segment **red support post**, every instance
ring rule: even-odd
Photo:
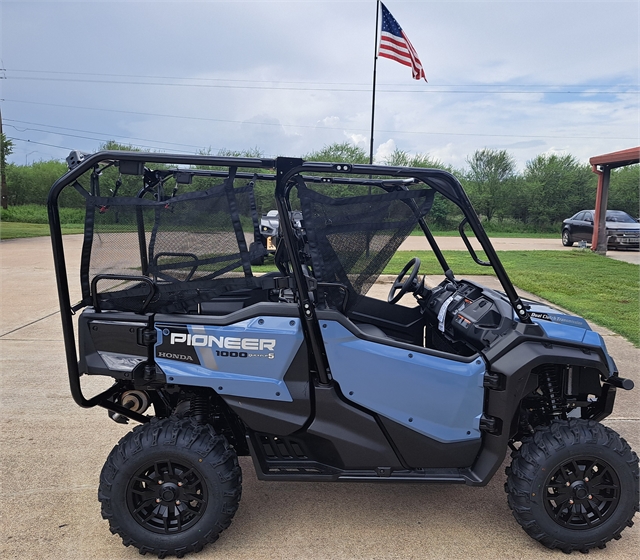
[[[603,170],[599,170],[596,165],[592,165],[592,171],[598,175],[598,180],[593,231],[591,249],[599,254],[605,255],[607,250],[606,221],[606,215],[610,177],[610,167],[606,166],[602,166]]]
[[[594,222],[594,226],[592,236],[591,250],[596,252],[598,244],[599,217],[601,202],[602,185],[603,173],[598,169],[597,165],[592,165],[592,171],[598,175],[595,209]]]

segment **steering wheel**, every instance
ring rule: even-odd
[[[419,258],[414,257],[406,264],[394,282],[390,290],[388,297],[388,303],[393,304],[397,303],[408,291],[416,291],[411,289],[418,274],[421,262]],[[411,267],[413,267],[408,277],[404,279],[405,276]]]

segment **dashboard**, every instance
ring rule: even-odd
[[[513,309],[504,295],[498,292],[465,280],[454,282],[447,279],[433,289],[429,295],[420,302],[432,328],[435,326],[443,336],[453,342],[464,342],[475,350],[480,351],[489,346],[503,334],[513,328],[515,321]]]

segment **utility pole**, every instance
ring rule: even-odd
[[[3,209],[8,209],[8,197],[6,181],[5,174],[5,144],[2,126],[2,121],[1,108],[0,110],[0,137],[2,144],[0,147],[0,191],[1,205]]]

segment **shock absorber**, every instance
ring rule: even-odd
[[[210,405],[209,396],[203,393],[197,393],[192,396],[190,400],[190,415],[195,419],[198,424],[203,424],[208,421],[210,414]]]
[[[548,411],[552,417],[560,417],[563,411],[562,394],[562,381],[561,370],[556,366],[549,364],[541,367],[540,374],[543,380],[541,384],[544,393],[547,398],[548,406]]]

